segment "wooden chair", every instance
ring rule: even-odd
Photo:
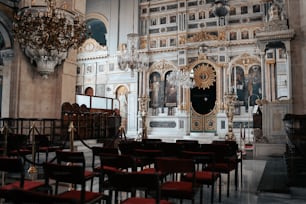
[[[163,179],[161,186],[161,194],[162,198],[167,198],[165,199],[172,198],[179,199],[181,204],[185,200],[191,200],[193,204],[195,203],[195,198],[196,194],[200,191],[201,185],[197,184],[195,178],[195,165],[193,160],[191,159],[175,158],[161,157],[156,159],[156,166],[157,172],[169,175]],[[182,175],[186,174],[190,174],[191,178],[189,181],[183,180],[180,179]]]
[[[182,146],[180,144],[168,142],[163,142],[160,144],[160,148],[164,157],[180,157],[182,149]]]
[[[110,182],[114,189],[116,193],[115,199],[115,203],[119,203],[117,198],[119,192],[128,192],[127,195],[130,194],[132,195],[130,196],[120,202],[122,204],[168,204],[172,203],[166,200],[161,200],[160,193],[160,180],[159,175],[154,173],[152,174],[141,174],[137,172],[120,172],[113,174],[110,178]],[[135,192],[138,191],[138,194]]]
[[[50,163],[45,163],[44,166],[45,177],[45,181],[46,185],[50,185],[50,181],[51,179],[55,181],[55,195],[56,195],[62,198],[71,199],[76,199],[79,203],[84,204],[95,203],[105,201],[108,204],[112,203],[109,196],[99,192],[86,191],[86,184],[87,178],[85,177],[84,168],[78,165],[74,165],[70,166],[70,165]],[[68,184],[72,184],[76,187],[70,191],[68,188],[59,193],[59,185],[63,183]],[[79,190],[76,189],[80,186]]]
[[[138,141],[125,141],[127,142],[123,142],[118,145],[119,147],[120,152],[122,155],[126,155],[131,156],[135,158],[136,167],[139,168],[143,169],[146,166],[150,164],[150,161],[145,160],[138,158],[135,152],[136,149],[142,149],[145,145],[146,144]],[[153,142],[154,141],[149,142],[149,140],[146,145],[146,146],[150,146],[154,145],[155,147],[155,141]]]
[[[119,155],[119,151],[118,148],[107,147],[97,146],[93,146],[92,148],[91,146],[92,154],[92,170],[95,174],[95,178],[96,177],[100,178],[101,165],[100,164],[100,156],[104,154],[108,154],[113,155],[111,154],[118,155]],[[93,181],[92,179],[91,186],[91,191],[93,188]]]
[[[86,170],[86,164],[85,157],[83,152],[74,152],[61,150],[57,150],[59,151],[56,151],[56,156],[57,162],[58,164],[71,165],[80,165],[84,170],[84,177],[86,181],[90,181],[93,182],[93,180],[96,175],[92,170]]]
[[[177,144],[181,145],[181,149],[184,151],[198,151],[200,149],[200,145],[198,140],[192,140],[182,139],[178,139],[180,140],[176,140],[176,144]]]
[[[96,166],[96,171],[100,171],[99,186],[99,192],[102,192],[106,190],[110,190],[110,196],[112,191],[112,186],[110,185],[109,180],[108,180],[111,175],[118,172],[136,171],[137,169],[135,160],[132,156],[128,155],[122,155],[106,154],[106,153],[100,155],[100,166]]]
[[[202,144],[202,151],[205,152],[214,152],[215,156],[215,163],[214,170],[227,175],[227,197],[229,197],[230,181],[230,175],[233,170],[235,173],[235,187],[237,191],[238,181],[238,167],[237,158],[236,160],[237,154],[233,155],[229,145],[227,144]]]
[[[5,195],[0,195],[0,197],[4,198],[7,201],[12,204],[78,204],[78,201],[75,199],[66,198],[57,196],[58,195],[53,195],[41,192],[29,191],[17,188],[16,189],[12,189],[6,192]]]
[[[41,188],[44,188],[45,186],[44,182],[29,180],[25,179],[25,171],[22,159],[18,157],[13,157],[1,156],[0,159],[0,171],[6,173],[4,181],[7,183],[3,183],[0,189],[1,192],[5,192],[12,189],[16,188],[20,188],[26,190],[37,190]],[[14,175],[14,177],[10,176]]]
[[[232,160],[233,158],[235,163],[240,164],[240,182],[242,185],[243,171],[243,157],[242,152],[239,148],[238,143],[235,141],[228,140],[230,141],[224,140],[215,140],[211,142],[214,144],[226,144],[230,145],[231,153],[230,153],[232,156]],[[237,191],[237,187],[236,185],[236,189]],[[238,166],[237,167],[238,169]]]
[[[32,153],[31,149],[27,146],[28,141],[28,137],[27,135],[19,134],[15,134],[11,133],[8,135],[7,142],[7,155],[10,156],[23,156],[32,154]]]
[[[214,188],[215,184],[219,179],[219,202],[221,202],[221,174],[214,169],[215,167],[215,162],[214,153],[210,152],[189,151],[183,151],[183,158],[186,158],[193,159],[195,163],[196,167],[196,171],[195,176],[196,182],[205,185],[211,186],[211,203],[213,203],[214,199]],[[192,176],[190,173],[183,176],[184,179],[188,180],[192,180]],[[203,200],[202,197],[203,193],[201,191],[201,199],[199,200]],[[206,166],[210,166],[209,170]],[[203,190],[203,188],[200,189]]]

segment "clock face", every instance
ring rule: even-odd
[[[93,50],[94,46],[92,43],[90,43],[86,45],[86,50],[88,51]]]

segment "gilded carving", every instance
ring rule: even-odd
[[[196,87],[204,89],[208,88],[213,85],[216,80],[216,74],[212,67],[208,66],[204,64],[203,64],[199,66],[194,70],[194,78]]]
[[[203,32],[199,32],[194,34],[190,34],[187,39],[187,42],[198,42],[208,40],[218,40],[219,38],[219,37],[217,33],[218,32],[207,32],[201,31]]]

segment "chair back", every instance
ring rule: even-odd
[[[23,188],[24,184],[25,175],[23,163],[21,159],[22,158],[17,157],[13,157],[1,156],[0,159],[0,170],[1,172],[14,173],[18,173],[20,177],[20,188]]]
[[[51,163],[47,163],[45,164],[44,165],[44,169],[45,177],[49,179],[52,179],[59,182],[75,184],[81,184],[81,185],[85,184],[84,173],[84,169],[82,166],[74,165],[66,165]]]
[[[100,162],[101,166],[105,166],[112,167],[118,170],[126,170],[131,169],[132,171],[136,171],[136,163],[134,158],[132,157],[134,156],[127,155],[123,155],[105,154],[101,154],[100,157]]]
[[[110,154],[110,155],[114,154],[115,155],[119,155],[119,153],[118,148],[103,147],[99,146],[94,146],[91,148],[92,152],[92,168],[95,169],[96,163],[96,158],[99,157],[100,157],[100,155],[106,154]]]
[[[109,180],[110,183],[115,190],[115,191],[134,192],[137,190],[140,190],[148,192],[151,191],[155,191],[154,196],[155,194],[155,199],[159,201],[160,199],[160,179],[158,174],[156,173],[149,173],[145,174],[136,172],[119,172],[117,173],[112,175]]]
[[[55,180],[55,194],[58,194],[59,183],[66,183],[73,184],[73,186],[80,185],[81,187],[80,193],[80,197],[79,198],[75,197],[82,203],[84,203],[85,199],[86,189],[85,182],[86,182],[84,174],[84,169],[82,166],[76,165],[67,165],[52,163],[45,163],[43,167],[44,168],[45,178],[45,182],[46,186],[50,186],[50,179]]]
[[[180,157],[182,149],[181,145],[177,144],[178,143],[167,142],[163,142],[160,144],[160,148],[162,152],[163,156],[168,157]]]
[[[205,170],[205,169],[208,165],[212,168],[209,169],[212,171],[214,170],[215,162],[215,157],[213,152],[209,152],[191,151],[183,151],[182,154],[183,158],[192,159],[193,159],[197,167],[197,170]]]
[[[58,164],[69,163],[78,164],[85,168],[85,157],[83,152],[77,152],[65,151],[60,150],[56,151],[56,156],[57,162]]]
[[[180,145],[181,145],[181,149],[184,150],[196,151],[196,150],[200,149],[200,145],[198,141],[199,140],[176,140],[176,143]]]
[[[157,171],[160,171],[166,173],[194,173],[195,171],[195,166],[194,161],[193,159],[175,158],[162,157],[158,157],[157,159],[156,157],[156,167]]]

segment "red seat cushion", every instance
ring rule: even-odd
[[[156,203],[155,199],[149,198],[129,198],[121,202],[121,204],[156,204]],[[160,204],[170,204],[172,203],[166,200],[160,200]]]
[[[182,181],[178,182],[174,181],[175,182],[166,182],[161,185],[162,196],[168,197],[166,196],[173,197],[184,197],[193,196],[194,191],[192,182],[188,182]]]
[[[69,191],[67,191],[62,193],[58,195],[59,197],[74,199],[78,199],[78,201],[81,197],[81,191],[73,190]],[[97,192],[92,192],[86,191],[85,194],[85,202],[89,202],[97,199],[102,196],[103,196],[103,195]]]
[[[44,185],[44,183],[37,181],[26,181],[28,180],[24,181],[24,185],[23,189],[26,190],[31,190],[35,189]],[[20,188],[20,182],[18,181],[11,183],[7,185],[2,186],[1,189],[4,190],[10,190],[16,188]]]
[[[85,171],[84,174],[85,178],[88,179],[89,179],[95,176],[96,174],[94,172],[90,171]]]

